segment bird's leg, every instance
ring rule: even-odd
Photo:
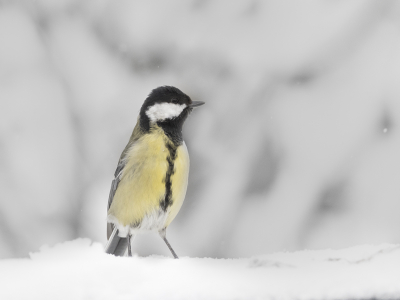
[[[163,229],[159,231],[159,234],[166,244],[171,252],[175,259],[178,259],[178,257],[174,251],[166,238],[166,228],[163,228]]]
[[[127,237],[128,239],[128,257],[132,257],[131,242],[132,238],[131,234],[128,233]]]

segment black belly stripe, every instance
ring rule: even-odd
[[[165,184],[165,196],[163,200],[160,204],[163,210],[166,211],[168,207],[172,205],[172,182],[171,178],[174,173],[174,163],[176,158],[176,154],[177,148],[174,144],[168,141],[165,144],[169,152],[169,154],[167,157],[168,167],[166,175],[164,180]]]

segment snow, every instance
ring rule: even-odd
[[[0,299],[70,299],[208,299],[391,299],[400,298],[400,244],[365,245],[339,250],[308,250],[296,252],[283,252],[247,258],[231,259],[196,258],[182,257],[178,260],[161,256],[137,257],[116,257],[104,253],[103,246],[99,243],[93,243],[88,239],[79,239],[58,244],[53,247],[43,246],[39,252],[29,254],[31,259],[18,259],[0,260]]]

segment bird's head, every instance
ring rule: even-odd
[[[191,111],[195,108],[204,104],[202,101],[192,101],[190,97],[175,87],[169,86],[164,86],[156,88],[152,91],[143,103],[140,113],[140,123],[143,129],[148,130],[154,123],[164,128],[169,127],[180,131],[184,122]]]

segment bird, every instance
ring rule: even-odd
[[[193,109],[206,103],[202,101],[194,101],[187,95],[177,88],[172,86],[161,86],[152,90],[145,100],[140,110],[136,124],[128,142],[119,159],[110,190],[107,208],[107,243],[105,252],[117,256],[124,256],[127,251],[127,256],[132,256],[132,240],[138,234],[157,232],[164,241],[174,258],[179,259],[166,237],[166,230],[178,213],[184,201],[188,184],[189,168],[189,154],[182,135],[182,128],[185,121]]]

